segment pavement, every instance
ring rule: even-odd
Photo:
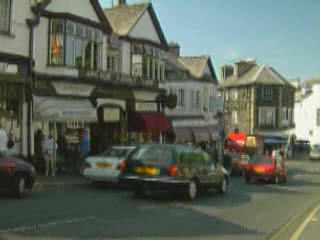
[[[257,240],[287,240],[295,240],[291,237],[296,236],[300,239],[318,239],[317,234],[319,214],[317,207],[320,203],[320,162],[300,161],[288,161],[289,173],[289,180],[287,184],[280,185],[264,184],[245,184],[241,177],[232,177],[231,184],[228,194],[222,196],[213,191],[201,196],[193,202],[185,201],[182,196],[174,194],[158,193],[153,193],[142,198],[137,198],[129,191],[113,186],[102,185],[98,186],[86,182],[70,181],[69,188],[44,188],[29,195],[23,199],[14,199],[4,196],[0,197],[0,239],[20,240],[33,239],[48,239],[52,240],[73,239],[108,239],[145,240],[190,239]],[[44,177],[38,182],[47,182]],[[62,178],[56,177],[58,183]]]

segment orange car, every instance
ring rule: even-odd
[[[259,180],[276,183],[275,184],[287,182],[287,171],[284,160],[283,160],[281,156],[277,157],[274,157],[270,155],[263,155],[257,156],[258,155],[251,157],[248,164],[246,167],[244,176],[245,180],[246,183],[250,183],[253,180]]]

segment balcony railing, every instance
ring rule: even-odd
[[[154,87],[158,88],[159,87],[159,83],[158,81],[148,80],[143,79],[141,76],[137,75],[133,75],[121,73],[106,71],[102,70],[84,69],[80,69],[79,72],[79,77],[94,79],[102,81],[108,83],[110,83],[122,85],[137,86]]]

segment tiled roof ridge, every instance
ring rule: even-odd
[[[137,6],[148,6],[152,4],[150,3],[134,3],[132,4],[122,4],[115,6],[107,8],[103,8],[103,11],[114,10],[121,8],[127,8]]]

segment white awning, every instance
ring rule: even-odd
[[[58,122],[76,121],[83,122],[98,122],[97,112],[90,101],[87,99],[70,99],[66,98],[46,97],[33,97],[34,102],[33,111],[35,119],[48,119],[52,121],[54,120]]]

